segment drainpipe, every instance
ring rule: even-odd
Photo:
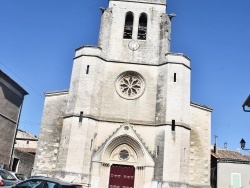
[[[217,147],[215,143],[214,146],[214,153],[217,154]]]
[[[217,142],[218,136],[216,135],[214,135],[215,139],[214,149],[214,153],[217,154],[218,150],[217,152]]]

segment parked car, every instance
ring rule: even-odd
[[[19,180],[17,180],[9,171],[2,169],[0,169],[0,186],[9,186],[17,183],[21,181]]]
[[[0,187],[4,185],[4,183],[1,177],[0,178]]]
[[[80,185],[75,184],[62,181],[58,179],[46,177],[34,177],[18,183],[8,187],[13,188],[82,188],[82,186]]]
[[[10,171],[11,174],[18,180],[22,181],[27,179],[27,178],[24,174],[16,172],[14,172]]]

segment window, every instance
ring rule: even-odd
[[[57,183],[53,182],[49,182],[45,183],[46,184],[42,187],[45,188],[58,188],[61,186]]]
[[[123,38],[126,39],[132,39],[133,25],[133,23],[134,17],[132,12],[128,12],[126,15],[125,22],[124,31]]]
[[[156,157],[160,156],[159,155],[159,146],[157,146]]]
[[[81,111],[79,117],[79,122],[82,122],[83,116],[83,111]]]
[[[147,28],[147,15],[144,13],[143,12],[140,16],[139,21],[138,32],[138,36],[137,38],[141,40],[146,40]]]
[[[36,179],[32,179],[32,180],[22,182],[15,187],[20,188],[28,188],[26,187],[31,188],[36,188],[40,186],[41,186],[41,185],[43,181],[41,180]]]
[[[0,169],[0,175],[1,179],[6,180],[16,180],[16,179],[10,172],[6,170]]]
[[[143,79],[139,74],[139,73],[131,71],[128,71],[123,73],[117,78],[116,83],[116,90],[119,95],[123,98],[130,100],[133,100],[140,97],[144,92],[145,88],[145,84]]]
[[[231,187],[234,188],[241,188],[241,174],[239,173],[231,173]]]
[[[23,174],[19,173],[15,173],[15,175],[18,179],[23,181],[27,179],[27,177]]]
[[[173,131],[175,131],[175,120],[172,120],[172,124],[171,129]]]
[[[86,74],[89,74],[89,67],[91,66],[87,65]]]
[[[125,160],[128,159],[129,155],[129,152],[126,150],[121,150],[119,154],[119,156],[121,160]]]

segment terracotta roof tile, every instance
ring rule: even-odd
[[[25,131],[19,129],[16,136],[16,140],[38,140],[38,138],[34,135]]]
[[[36,153],[36,148],[15,148],[16,150],[26,153]]]
[[[217,148],[217,152],[216,154],[212,151],[211,153],[215,158],[220,159],[228,160],[243,161],[249,161],[250,163],[250,155],[245,155],[240,153],[236,151],[233,151],[225,149],[221,149]]]

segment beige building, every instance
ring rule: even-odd
[[[69,90],[46,93],[42,122],[33,174],[43,174],[88,185],[95,188],[125,188],[149,188],[154,187],[161,188],[203,188],[210,187],[210,150],[211,108],[190,102],[190,76],[191,72],[190,59],[183,54],[170,52],[171,15],[166,14],[166,0],[109,0],[109,7],[103,10],[98,46],[84,46],[76,49],[70,86]]]
[[[216,148],[216,151],[213,150],[211,153],[211,184],[212,188],[222,188],[226,187],[231,188],[242,188],[249,187],[250,177],[249,178],[250,170],[250,155],[244,155],[238,152],[225,149]]]
[[[35,149],[37,148],[37,144],[38,140],[37,136],[27,132],[19,129],[16,136],[15,143],[15,148],[28,148]]]
[[[30,176],[32,171],[35,157],[35,154],[37,146],[38,138],[34,135],[25,131],[19,130],[18,131],[15,140],[15,145],[14,149],[12,166],[11,170],[17,172],[24,174],[27,176]]]

